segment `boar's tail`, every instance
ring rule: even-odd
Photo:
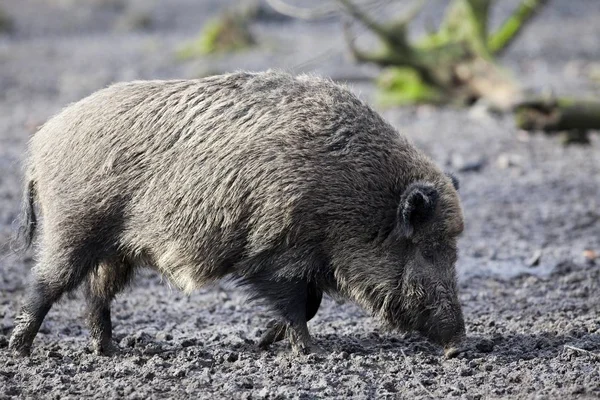
[[[22,223],[18,234],[18,238],[22,239],[24,243],[23,251],[29,248],[33,241],[37,224],[37,219],[34,206],[37,197],[36,184],[34,180],[30,179],[28,181],[24,192],[22,210]]]

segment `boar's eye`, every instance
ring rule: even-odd
[[[433,217],[439,195],[436,189],[432,184],[424,182],[415,182],[408,187],[402,196],[397,212],[397,228],[401,236],[407,237],[411,237],[416,229],[421,225],[427,222]]]
[[[421,254],[424,259],[430,263],[434,263],[442,261],[451,263],[455,263],[457,258],[457,250],[456,246],[450,243],[444,242],[440,242],[433,246],[426,246],[421,249]]]
[[[435,256],[435,251],[433,248],[429,247],[426,247],[421,250],[421,254],[427,261],[432,262]]]

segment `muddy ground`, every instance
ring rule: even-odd
[[[377,70],[352,65],[345,55],[338,20],[309,23],[277,18],[271,13],[253,25],[260,47],[239,54],[179,63],[174,54],[176,47],[194,35],[203,22],[225,3],[215,0],[128,1],[124,0],[0,0],[0,6],[14,21],[12,33],[0,35],[0,398],[272,398],[578,398],[600,398],[600,259],[594,263],[583,256],[585,250],[600,252],[600,137],[594,132],[591,146],[563,148],[556,137],[518,133],[509,117],[490,115],[480,107],[464,110],[423,107],[382,111],[387,118],[439,162],[458,173],[467,224],[458,265],[470,349],[455,359],[443,360],[441,350],[416,335],[388,334],[356,306],[327,299],[309,327],[325,354],[293,357],[286,342],[259,352],[254,343],[269,319],[264,309],[248,304],[242,292],[219,284],[185,297],[150,272],[142,273],[133,286],[114,302],[113,323],[122,354],[113,358],[97,357],[88,351],[81,294],[69,296],[51,310],[37,338],[31,359],[15,359],[5,349],[32,262],[32,255],[14,256],[8,247],[19,209],[21,169],[27,139],[45,119],[68,104],[114,81],[153,78],[198,77],[212,72],[277,67],[297,72],[312,71],[339,79],[352,78],[355,90],[368,100],[372,99],[373,85],[355,78],[370,76]],[[600,86],[588,77],[600,59],[600,3],[596,0],[554,0],[502,60],[533,91],[553,90],[558,94],[599,96]],[[441,1],[432,1],[423,18],[439,19]],[[497,22],[515,2],[505,0],[493,18]]]

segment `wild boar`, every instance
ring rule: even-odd
[[[258,73],[240,72],[194,80],[143,81],[115,84],[67,107],[43,126],[30,141],[24,200],[24,233],[29,245],[38,225],[35,213],[41,214],[37,263],[9,344],[16,354],[27,355],[44,316],[63,294],[84,285],[92,344],[96,353],[112,353],[110,302],[130,281],[137,267],[148,266],[168,277],[173,284],[186,292],[228,276],[272,307],[276,318],[259,342],[263,347],[288,335],[295,352],[310,352],[312,342],[306,324],[317,312],[324,292],[352,299],[394,330],[417,330],[434,342],[451,348],[464,338],[465,328],[456,283],[457,238],[463,229],[463,219],[456,183],[417,148],[349,90],[326,79],[270,71]]]

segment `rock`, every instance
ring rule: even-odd
[[[476,343],[475,348],[479,351],[483,353],[489,353],[493,351],[494,349],[494,343],[492,340],[486,339],[482,339]]]
[[[197,340],[192,338],[187,338],[180,341],[180,346],[184,348],[194,346],[197,344]]]
[[[484,157],[475,157],[467,158],[462,155],[458,154],[453,154],[450,161],[452,168],[459,172],[479,172],[486,165],[487,161]]]
[[[526,265],[529,267],[534,267],[539,265],[540,263],[541,258],[542,254],[542,250],[540,248],[533,253],[533,255],[527,260]]]
[[[162,331],[160,332],[158,332],[156,336],[157,339],[163,341],[170,341],[174,338],[173,337],[170,333]]]
[[[56,359],[62,358],[62,354],[55,350],[49,350],[46,354],[47,357],[52,358],[58,358]]]
[[[125,348],[141,347],[145,347],[150,343],[152,343],[153,339],[148,333],[142,331],[135,334],[126,336],[120,341],[120,345]]]
[[[514,154],[510,154],[504,153],[500,155],[499,155],[497,159],[497,164],[500,169],[507,169],[513,167],[517,167],[522,166],[522,160],[520,156]]]
[[[388,382],[384,382],[383,387],[386,391],[394,393],[397,392],[397,388],[395,383],[391,381],[386,381]]]
[[[583,253],[584,258],[589,262],[594,262],[599,256],[597,252],[593,250],[585,250]]]
[[[154,372],[150,371],[147,371],[143,376],[143,380],[145,381],[149,381],[153,380],[155,376]]]

